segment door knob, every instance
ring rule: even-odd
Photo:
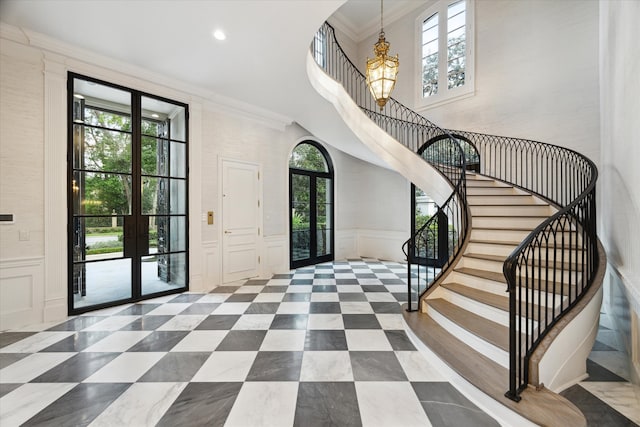
[[[225,230],[224,233],[227,234],[231,234],[231,232],[227,230]]]

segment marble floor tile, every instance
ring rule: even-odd
[[[339,302],[310,302],[309,313],[312,314],[332,314],[341,313],[341,307]]]
[[[389,302],[398,305],[396,298],[392,295],[386,292],[366,292],[365,294],[367,301],[372,302]],[[377,313],[383,311],[374,311]]]
[[[57,331],[55,332],[40,332],[29,336],[21,340],[5,346],[0,349],[0,353],[34,353],[42,350],[74,334],[74,331]]]
[[[260,351],[304,351],[306,331],[302,330],[268,330],[260,348]]]
[[[434,427],[459,426],[471,425],[481,427],[498,427],[501,425],[481,410],[458,391],[449,382],[423,382],[411,384],[417,396],[428,416],[431,423]]]
[[[404,293],[405,296],[407,292],[407,285],[384,285],[384,286],[389,292],[394,293]]]
[[[635,385],[628,382],[621,383],[617,382],[583,382],[579,385],[584,388],[592,394],[640,426],[640,386]]]
[[[392,351],[393,349],[383,330],[350,329],[345,331],[348,348],[351,351]]]
[[[0,398],[4,397],[5,395],[10,393],[16,389],[24,385],[23,383],[11,383],[3,384],[5,383],[0,383]]]
[[[354,383],[328,382],[304,382],[299,385],[295,416],[294,426],[304,427],[329,426],[358,427],[362,425]]]
[[[399,303],[395,301],[393,302],[369,302],[372,308],[375,313],[383,313],[402,314],[402,308]],[[389,295],[387,292],[382,295]]]
[[[616,352],[608,351],[592,351],[589,356],[589,360],[596,363],[611,372],[620,377],[625,381],[630,381],[629,358],[626,353],[615,351]]]
[[[149,315],[151,316],[144,315],[130,323],[129,323],[120,329],[122,331],[151,331],[155,330],[162,325],[173,318],[175,316],[165,315]]]
[[[339,302],[338,292],[315,293],[314,291],[311,296],[311,301],[312,303],[317,302]]]
[[[245,380],[252,366],[258,351],[229,351],[227,352],[213,352],[210,356],[199,369],[192,379],[193,382],[241,382]]]
[[[191,303],[196,302],[200,299],[201,299],[203,295],[198,293],[195,293],[185,292],[168,301],[168,303],[172,304],[177,303]]]
[[[381,326],[377,319],[376,314],[342,314],[344,323],[345,329],[381,329]]]
[[[356,278],[355,274],[350,272],[348,273],[342,273],[336,272],[335,274],[334,272],[335,279],[354,279]]]
[[[365,293],[361,292],[351,292],[347,293],[339,293],[338,295],[340,303],[341,302],[364,302],[368,301],[366,296]]]
[[[105,353],[83,352],[78,353],[33,379],[32,382],[47,383],[76,382],[81,382],[117,357],[120,353]],[[49,355],[58,355],[67,353],[41,353]]]
[[[356,284],[346,284],[342,285],[338,284],[337,287],[337,291],[340,293],[363,293],[362,287],[360,285]]]
[[[97,331],[95,332],[77,332],[70,336],[42,350],[42,352],[78,352],[82,351],[103,339],[111,334],[111,332],[105,331]]]
[[[0,353],[0,370],[1,370],[22,359],[29,356],[31,353]]]
[[[271,325],[276,314],[244,314],[233,326],[232,330],[247,330],[251,329],[260,330],[267,330]]]
[[[208,316],[203,314],[197,315],[187,315],[181,314],[174,317],[156,329],[156,330],[160,331],[164,330],[183,331],[191,331]]]
[[[197,352],[214,351],[226,335],[228,331],[224,330],[194,330],[187,335],[175,346],[170,350],[173,352]]]
[[[276,314],[308,314],[309,312],[310,302],[281,302]]]
[[[1,370],[0,371],[0,383],[26,383],[39,376],[67,360],[75,355],[75,353],[68,353],[59,352],[55,353],[35,353],[29,355]]]
[[[193,304],[192,304],[183,311],[178,314],[181,315],[203,315],[208,316],[221,304],[217,303],[202,303],[199,301]]]
[[[203,296],[199,301],[199,303],[224,303],[228,297],[232,295],[231,293],[211,293]]]
[[[412,426],[432,426],[410,384],[406,382],[356,382],[355,387],[360,409],[360,413],[363,425],[375,427],[380,426],[401,426],[405,427]],[[388,398],[393,395],[393,399]]]
[[[19,426],[75,387],[76,383],[59,383],[33,384],[27,383],[17,388],[0,398],[0,421],[3,426]]]
[[[232,407],[238,396],[242,383],[189,383],[160,420],[157,425],[161,427],[172,427],[179,426],[183,427],[208,426],[223,427]]]
[[[294,420],[298,390],[298,382],[244,382],[236,401],[225,423],[225,427],[268,427],[292,425]]]
[[[309,381],[313,382],[322,381],[353,381],[353,375],[349,353],[348,351],[306,351],[303,355],[300,377],[300,381]]]
[[[211,294],[227,294],[227,296],[229,296],[235,293],[239,288],[239,286],[228,286],[224,285],[226,286],[219,286],[215,288],[211,291]]]
[[[268,292],[266,293],[262,293],[256,296],[255,300],[254,298],[254,303],[278,303],[282,302],[283,299],[285,294],[284,292],[280,293],[272,292]]]
[[[258,351],[267,332],[266,330],[233,330],[228,332],[228,333],[216,349],[216,351]]]
[[[276,314],[272,323],[270,329],[307,329],[308,317],[310,317],[306,314]]]
[[[176,315],[183,311],[191,305],[188,303],[168,303],[162,305],[151,311],[147,313],[148,316],[157,315]]]
[[[187,385],[187,383],[169,383],[139,383],[133,384],[97,417],[90,425],[90,427],[136,426],[155,426],[165,413]]]
[[[396,351],[395,354],[409,381],[416,382],[441,381],[446,381],[446,378],[434,367],[428,362],[422,354],[416,351]]]
[[[128,350],[131,352],[168,352],[190,332],[187,331],[154,331],[140,341]]]
[[[285,293],[285,295],[283,298],[282,302],[310,302],[312,293],[299,292],[295,293],[288,292],[290,293]]]
[[[160,306],[160,304],[152,304],[146,303],[148,304],[137,303],[139,304],[134,304],[129,307],[114,314],[115,315],[145,315],[156,308]]]
[[[34,426],[53,425],[68,426],[87,425],[94,419],[130,386],[130,384],[110,384],[89,383],[85,384],[78,384],[68,392],[55,401],[44,410],[40,412],[23,424],[23,426]]]
[[[256,293],[236,293],[232,295],[224,302],[229,303],[242,303],[251,302],[255,299],[258,294]]]
[[[221,305],[214,310],[212,314],[217,315],[240,315],[244,313],[249,306],[251,302],[237,302],[233,303],[229,302],[231,303],[226,303]]]
[[[632,427],[636,424],[616,410],[611,407],[578,384],[571,387],[561,392],[560,394],[571,401],[575,405],[576,405],[589,421],[589,425],[598,426]]]
[[[264,314],[275,314],[277,311],[280,303],[261,303],[253,302],[245,312],[245,314],[257,314],[255,315]]]
[[[148,336],[152,331],[116,331],[82,351],[89,352],[122,352],[126,351],[141,340]]]
[[[289,278],[276,278],[269,280],[269,282],[265,285],[268,286],[289,286],[291,279]]]
[[[303,351],[259,351],[247,376],[246,381],[270,381],[274,382],[283,381],[299,381]]]
[[[308,330],[306,334],[304,351],[344,351],[348,350],[346,338],[344,330]]]
[[[50,328],[46,329],[49,331],[80,331],[104,319],[104,317],[98,316],[78,316],[70,319]]]
[[[311,284],[305,285],[300,284],[293,286],[289,286],[289,287],[286,292],[287,293],[311,293],[312,291],[313,286]]]
[[[102,309],[96,310],[80,315],[81,316],[106,316],[104,317],[116,315],[121,311],[131,306],[133,304],[124,304],[120,306],[109,307]],[[152,300],[147,300],[148,303],[154,303],[150,301]]]
[[[144,300],[137,303],[139,304],[164,304],[174,299],[176,296],[172,294],[173,295],[167,295],[150,299],[148,300]]]
[[[140,382],[189,382],[209,357],[210,352],[171,352],[166,354],[138,380]]]
[[[396,351],[415,351],[416,349],[404,330],[385,330],[384,332],[392,347]]]
[[[264,286],[264,285],[259,286],[253,285],[242,285],[236,292],[236,294],[258,294],[263,290]]]
[[[232,328],[235,324],[241,317],[240,315],[219,315],[213,314],[204,319],[195,329],[198,330],[228,330]]]
[[[137,381],[141,377],[166,354],[162,352],[141,352],[137,353],[123,353],[101,368],[82,382],[105,383],[132,383]]]
[[[92,331],[115,331],[120,329],[124,327],[130,323],[141,317],[136,315],[130,316],[126,315],[124,316],[116,316],[108,317],[84,329],[85,332]]]
[[[386,330],[403,330],[405,326],[404,327],[404,322],[401,314],[385,314],[377,313],[376,316],[377,319],[382,328]]]
[[[5,347],[9,345],[22,340],[30,336],[35,334],[35,332],[0,332],[0,349]]]
[[[374,351],[349,351],[355,381],[407,381],[407,378],[394,352]]]
[[[282,294],[286,293],[287,287],[288,286],[279,286],[267,285],[262,289],[261,294],[274,293],[278,294]]]
[[[341,314],[309,314],[308,329],[313,330],[340,330],[344,329],[344,325],[343,320]]]

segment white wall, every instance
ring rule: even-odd
[[[598,2],[577,0],[550,1],[542,0],[484,0],[475,2],[475,96],[418,112],[441,127],[538,140],[575,149],[598,163],[599,149],[598,38]],[[414,91],[419,90],[416,74],[416,45],[415,20],[424,9],[418,9],[385,27],[386,39],[391,44],[390,53],[400,56],[400,71],[393,97],[408,106],[415,108]],[[372,35],[359,44],[357,64],[364,64],[377,38],[377,33]]]
[[[599,215],[601,226],[600,235],[608,255],[609,268],[607,292],[605,296],[606,308],[618,324],[618,328],[622,331],[630,354],[636,382],[640,382],[640,328],[638,322],[640,311],[640,166],[640,77],[640,25],[640,3],[636,1],[606,1],[600,1],[600,65],[601,127],[601,193],[602,203]]]

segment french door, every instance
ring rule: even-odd
[[[188,286],[188,229],[187,130],[188,110],[187,105],[153,96],[86,77],[70,73],[68,82],[69,112],[68,201],[69,249],[69,315],[109,306],[186,290]]]
[[[333,249],[334,245],[333,172],[331,161],[325,149],[314,141],[305,141],[294,148],[290,161],[289,175],[290,195],[290,264],[292,268],[332,261],[334,257]]]

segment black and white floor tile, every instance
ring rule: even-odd
[[[313,426],[320,425],[361,426],[497,426],[497,422],[460,394],[418,353],[403,331],[401,305],[406,299],[406,266],[397,263],[360,259],[303,268],[265,280],[252,280],[216,288],[209,294],[184,293],[88,313],[57,324],[0,334],[0,425],[183,426],[195,425],[232,426]],[[569,396],[573,401],[585,400],[582,391],[600,401],[602,394],[580,384],[579,392]],[[624,419],[631,423],[634,416],[604,405]]]

